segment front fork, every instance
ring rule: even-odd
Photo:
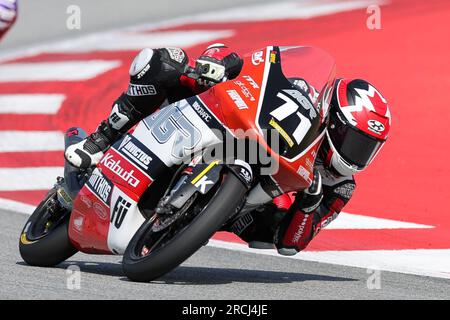
[[[202,154],[194,157],[192,161],[187,165],[181,173],[180,177],[161,200],[156,209],[156,213],[165,214],[182,209],[189,201],[193,197],[201,194],[205,195],[220,181],[222,172],[226,167],[233,174],[237,176],[247,189],[251,188],[253,181],[253,175],[251,167],[248,163],[240,160],[236,160],[232,163],[225,163],[221,160],[217,159],[208,163],[204,163]]]

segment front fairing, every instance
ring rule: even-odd
[[[269,130],[275,129],[280,135],[279,155],[289,161],[295,160],[304,150],[309,147],[325,128],[328,112],[328,108],[331,97],[332,81],[334,77],[334,60],[320,49],[308,47],[274,47],[269,56],[271,65],[269,70],[263,101],[257,119],[258,128]]]
[[[288,47],[279,47],[273,46],[255,51],[244,57],[244,65],[239,77],[214,87],[200,97],[224,124],[229,128],[236,131],[243,130],[246,137],[258,138],[264,146],[279,163],[278,170],[271,175],[283,192],[305,188],[311,183],[312,171],[318,149],[323,139],[328,118],[328,112],[335,75],[335,60],[328,54],[319,48],[294,46]],[[276,132],[279,136],[276,149],[266,137],[267,131]]]

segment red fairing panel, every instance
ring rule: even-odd
[[[122,220],[125,216],[121,217],[119,228],[114,225],[118,218],[113,215],[125,214],[124,210],[136,210],[137,203],[142,195],[153,181],[149,175],[129,161],[115,149],[111,147],[105,155],[89,180],[81,190],[74,203],[69,230],[69,236],[74,245],[82,252],[104,254],[113,254],[121,253],[119,247],[129,235],[118,234],[118,232],[127,232],[122,229],[111,233],[111,228],[119,229]],[[117,201],[125,202],[123,208],[118,208]],[[140,219],[135,224],[139,224]]]

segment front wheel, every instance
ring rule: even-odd
[[[156,215],[146,221],[135,234],[128,245],[123,257],[123,270],[127,277],[134,281],[147,282],[160,277],[179,265],[197,251],[239,208],[247,190],[241,181],[233,174],[225,173],[220,184],[215,191],[212,197],[208,198],[207,203],[201,203],[201,199],[196,201],[191,205],[190,210],[200,207],[198,213],[185,215],[168,227],[160,231],[154,231],[153,226],[157,220]]]
[[[56,191],[52,189],[30,217],[26,223],[19,240],[19,249],[21,256],[26,263],[34,266],[47,267],[56,265],[64,261],[76,253],[77,249],[71,244],[68,234],[68,227],[71,214],[64,209],[57,206]]]

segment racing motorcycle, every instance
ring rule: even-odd
[[[135,281],[151,281],[169,272],[191,256],[228,222],[271,201],[280,194],[307,188],[312,182],[315,159],[326,129],[328,111],[335,74],[335,64],[332,57],[318,48],[294,46],[269,46],[244,56],[243,70],[237,78],[220,83],[201,94],[167,105],[141,121],[107,150],[97,166],[87,169],[76,168],[65,162],[64,177],[58,177],[55,184],[27,221],[20,236],[19,249],[25,263],[37,266],[55,266],[79,251],[92,254],[110,254],[123,255],[123,271],[128,278]],[[215,156],[212,151],[230,141],[246,141],[264,151],[271,161],[273,170],[264,172],[262,161],[249,161],[249,152],[227,159]],[[65,135],[65,148],[84,139],[88,135],[80,128],[70,128]],[[271,138],[265,132],[273,132]]]

